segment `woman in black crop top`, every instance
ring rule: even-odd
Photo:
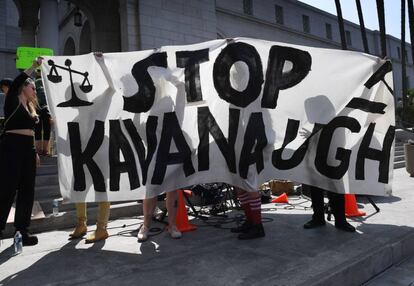
[[[36,236],[30,235],[28,231],[34,198],[34,192],[36,168],[39,162],[39,158],[35,151],[34,144],[34,127],[38,117],[36,113],[37,100],[36,95],[35,85],[33,81],[30,77],[34,70],[41,65],[43,59],[39,58],[33,62],[32,67],[23,72],[15,78],[6,97],[4,107],[5,121],[4,131],[5,129],[4,137],[1,142],[0,151],[0,234],[5,227],[8,215],[17,192],[15,218],[14,223],[15,229],[21,233],[24,246],[37,244],[38,240]]]

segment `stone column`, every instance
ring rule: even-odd
[[[34,26],[30,23],[25,23],[21,25],[21,45],[24,46],[31,47],[35,47],[35,34],[36,26]]]
[[[41,0],[40,3],[39,32],[38,30],[38,46],[40,47],[53,49],[55,55],[60,54],[59,43],[59,28],[58,9],[58,5],[57,0]]]
[[[36,40],[36,31],[38,24],[38,15],[39,5],[38,1],[32,0],[34,1],[14,0],[18,9],[19,13],[19,26],[21,30],[21,39],[18,45],[21,46],[35,47],[36,43],[35,38]]]

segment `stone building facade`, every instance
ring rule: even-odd
[[[54,48],[56,55],[70,55],[87,53],[92,51],[113,52],[131,51],[149,49],[165,45],[186,45],[218,38],[249,37],[301,45],[335,49],[341,49],[339,31],[336,16],[295,0],[87,0],[0,0],[0,77],[15,75],[14,56],[16,46],[33,46]],[[387,35],[387,55],[393,60],[394,85],[395,95],[401,97],[401,54],[400,42],[397,38]],[[359,26],[345,20],[345,27],[348,50],[364,51]],[[380,56],[380,36],[378,31],[367,30],[367,35],[370,54]],[[409,87],[414,87],[414,71],[411,47],[408,43],[406,48],[407,62],[407,82]],[[74,16],[80,16],[78,26],[74,25]]]

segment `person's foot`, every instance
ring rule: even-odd
[[[144,225],[142,225],[141,228],[140,228],[137,236],[138,242],[143,242],[147,240],[148,239],[149,229],[150,228],[148,228]]]
[[[323,226],[325,226],[326,223],[325,220],[319,220],[313,219],[311,220],[306,223],[305,223],[303,227],[306,229],[311,229]]]
[[[69,234],[70,238],[71,239],[75,239],[82,238],[87,232],[87,227],[85,223],[78,223],[75,228],[71,234]]]
[[[93,233],[86,238],[85,243],[92,243],[97,242],[103,240],[104,240],[109,237],[109,235],[106,229],[102,228],[97,228]]]
[[[234,233],[243,233],[247,231],[252,225],[250,222],[246,221],[245,220],[242,224],[236,227],[230,229],[231,232]]]
[[[174,226],[168,227],[168,231],[171,237],[171,238],[176,239],[178,239],[182,237],[182,233],[177,229],[176,225],[172,225]]]
[[[355,227],[350,224],[349,223],[345,221],[346,222],[336,223],[335,222],[335,227],[338,229],[348,232],[354,232],[356,231]]]
[[[258,224],[256,225],[251,225],[245,232],[241,233],[238,235],[238,239],[243,240],[253,239],[263,237],[265,236],[264,227],[263,229],[263,224]]]
[[[23,246],[32,246],[38,244],[38,238],[35,236],[29,233],[28,231],[24,230],[25,231],[20,231],[20,232],[22,236],[22,242]]]

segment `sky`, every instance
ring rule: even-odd
[[[386,33],[391,35],[399,39],[401,38],[401,1],[397,0],[384,0],[386,29]],[[376,0],[360,0],[363,12],[365,27],[371,30],[379,30],[376,4]],[[359,24],[358,15],[355,0],[342,0],[341,5],[343,18],[354,23]],[[298,0],[300,1],[330,13],[336,16],[336,8],[334,0]],[[408,14],[406,14],[406,41],[410,42],[408,19]]]

